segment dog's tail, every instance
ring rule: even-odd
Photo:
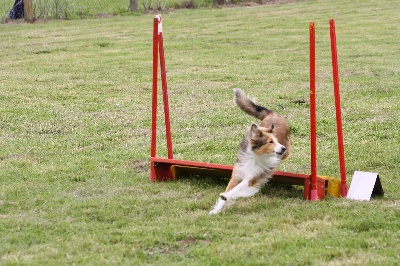
[[[232,91],[234,91],[234,100],[238,107],[245,112],[250,115],[261,120],[262,120],[268,115],[272,113],[272,111],[264,107],[258,105],[252,100],[247,96],[245,94],[241,89],[236,88]]]

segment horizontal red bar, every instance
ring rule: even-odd
[[[216,169],[220,170],[233,171],[234,166],[230,165],[217,164],[213,163],[200,162],[184,160],[172,159],[165,158],[151,157],[150,160],[151,163],[160,163],[174,165],[192,167],[204,168],[209,169]],[[290,172],[275,171],[274,173],[274,177],[284,177],[295,178],[306,179],[311,178],[309,174],[294,173]]]

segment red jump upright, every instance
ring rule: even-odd
[[[340,99],[339,77],[338,64],[337,51],[336,40],[335,21],[330,19],[330,36],[331,42],[332,64],[333,73],[334,89],[334,93],[336,112],[337,137],[338,139],[338,149],[340,170],[341,184],[341,196],[346,198],[348,189],[347,190],[345,161],[344,144],[342,126],[341,106]]]
[[[317,140],[316,135],[316,79],[315,60],[316,62],[315,55],[315,25],[312,21],[309,26],[310,44],[310,134],[311,156],[311,186],[310,195],[309,199],[313,201],[317,200],[318,196],[317,191],[317,148],[316,144]]]

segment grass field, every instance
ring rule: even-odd
[[[131,16],[28,24],[0,24],[0,265],[286,265],[398,265],[400,261],[400,176],[399,172],[400,152],[400,55],[398,51],[400,5],[399,1],[335,0],[331,1],[301,1],[289,4],[234,8],[179,10],[163,15],[163,24],[175,158],[227,164],[234,164],[237,147],[247,127],[254,119],[241,112],[232,102],[232,88],[239,87],[257,99],[259,103],[279,112],[288,119],[292,133],[293,156],[280,165],[279,170],[308,173],[309,169],[308,80],[308,22],[316,21],[317,49],[318,174],[338,176],[338,169],[329,37],[329,19],[335,18],[336,25],[348,179],[357,170],[379,173],[385,193],[384,197],[362,202],[329,198],[313,203],[302,200],[302,187],[268,186],[254,198],[239,200],[236,205],[220,215],[207,215],[228,180],[186,177],[176,182],[149,183],[149,175],[151,99],[152,15]],[[160,127],[158,155],[167,156]]]

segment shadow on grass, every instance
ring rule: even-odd
[[[269,183],[261,188],[260,194],[270,198],[297,198],[302,199],[304,196],[304,190],[302,186],[296,186],[280,183]],[[225,188],[229,182],[229,178],[223,177],[202,176],[198,175],[188,175],[186,176],[181,176],[178,180],[181,182],[186,182],[203,189],[207,189],[211,187],[219,186]]]
[[[301,186],[296,186],[287,184],[279,183],[268,183],[268,184],[264,186],[261,190],[261,194],[266,196],[270,198],[297,198],[302,199],[304,196],[304,188]]]
[[[180,176],[178,180],[178,181],[190,183],[190,184],[195,185],[202,188],[208,188],[217,186],[221,186],[225,187],[228,183],[229,181],[230,180],[224,177],[205,176],[199,175],[186,175],[184,176]]]

